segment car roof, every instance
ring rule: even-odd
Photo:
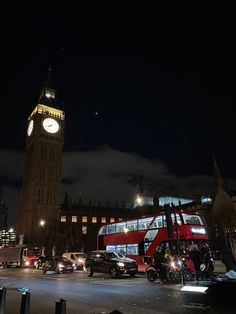
[[[115,253],[113,251],[103,250],[94,250],[96,251],[91,251],[91,253]]]
[[[87,254],[83,252],[66,252],[64,254],[63,252],[63,256],[65,254]]]

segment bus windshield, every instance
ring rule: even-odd
[[[198,215],[182,214],[183,219],[184,223],[184,224],[197,225],[203,226],[205,225],[202,218]]]

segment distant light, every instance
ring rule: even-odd
[[[95,115],[98,115],[98,112],[96,110]]]
[[[127,233],[128,232],[128,228],[124,227],[124,232]]]
[[[11,228],[10,227],[9,232],[14,232],[14,230],[15,229]]]
[[[45,222],[42,218],[39,223],[39,224],[42,228],[45,224]]]
[[[138,204],[141,205],[142,201],[142,198],[138,196],[137,199],[136,199]]]
[[[181,291],[183,291],[196,292],[201,293],[206,293],[207,289],[208,289],[208,287],[196,286],[185,286],[181,288]]]

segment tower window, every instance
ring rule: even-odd
[[[97,217],[92,217],[92,223],[97,223]]]
[[[115,222],[115,218],[110,218],[110,223],[111,223]]]
[[[106,217],[101,217],[101,223],[106,223]]]
[[[78,222],[77,221],[77,216],[72,216],[71,222],[72,221],[74,223]]]
[[[61,216],[61,222],[66,222],[66,216]]]
[[[87,223],[87,216],[82,216],[82,221],[83,223]]]
[[[87,226],[82,226],[82,234],[87,234]]]

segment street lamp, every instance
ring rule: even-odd
[[[138,195],[136,199],[137,202],[139,206],[141,205],[143,200],[141,199],[143,198]]]
[[[44,227],[45,223],[46,223],[45,220],[41,219],[40,218],[39,225],[42,227]]]
[[[39,224],[39,225],[41,229],[41,234],[40,245],[42,250],[41,255],[44,255],[44,252],[45,248],[43,244],[43,229],[46,223],[46,221],[42,219],[40,219]]]

